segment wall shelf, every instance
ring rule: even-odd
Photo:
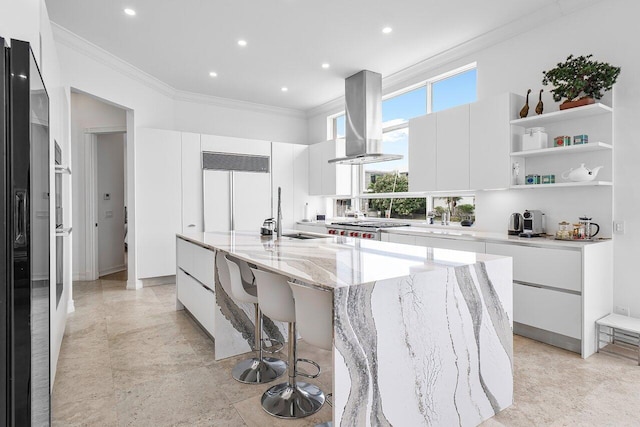
[[[512,157],[535,157],[551,155],[574,154],[598,151],[604,151],[613,149],[612,145],[602,142],[593,142],[595,143],[590,143],[578,145],[573,145],[565,147],[555,147],[532,150],[513,152],[509,155]]]
[[[511,120],[510,124],[525,127],[533,127],[570,120],[580,119],[598,115],[612,114],[612,108],[600,103],[597,103],[589,105],[563,110],[553,112],[524,118]]]
[[[518,190],[525,189],[551,188],[568,187],[581,187],[604,186],[611,186],[614,184],[609,181],[588,181],[586,182],[562,182],[551,184],[516,185],[513,185],[509,188]]]

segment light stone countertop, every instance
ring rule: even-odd
[[[331,289],[372,283],[382,280],[404,278],[420,272],[474,264],[505,257],[467,252],[340,237],[330,237],[306,240],[302,240],[284,237],[280,240],[248,232],[198,232],[177,234],[178,237],[212,250],[218,250],[228,253],[262,268],[276,272],[312,285]]]

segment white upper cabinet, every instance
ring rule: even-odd
[[[351,191],[351,166],[347,165],[342,165],[328,162],[329,160],[340,157],[344,157],[346,152],[345,139],[339,139],[337,140],[331,140],[315,144],[309,147],[309,195],[316,195],[332,196],[337,195],[350,195]]]
[[[199,232],[203,231],[203,186],[201,160],[201,149],[200,134],[188,133],[183,132],[181,135],[182,149],[182,157],[181,161],[182,177],[182,232]]]
[[[469,124],[470,146],[469,166],[470,188],[475,190],[504,189],[510,187],[510,149],[511,131],[509,123],[510,117],[518,112],[512,112],[516,104],[511,100],[515,96],[511,94],[504,94],[470,104]]]
[[[437,142],[437,125],[436,114],[429,114],[414,118],[409,121],[409,168],[410,174],[409,187],[409,191],[413,192],[430,191],[436,190]]]
[[[135,169],[136,201],[135,210],[137,279],[173,275],[175,274],[175,234],[182,231],[181,184],[181,133],[176,131],[138,128],[135,135]]]
[[[470,188],[469,183],[469,104],[437,112],[437,153],[436,184],[437,190],[466,190]]]
[[[207,135],[203,134],[201,137],[202,151],[228,153],[270,156],[271,146],[269,141],[249,139],[233,137],[212,135]]]

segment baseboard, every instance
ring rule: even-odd
[[[513,322],[513,328],[514,334],[520,335],[541,342],[570,351],[581,354],[581,340],[571,337],[523,324],[517,322]]]
[[[143,287],[147,287],[163,285],[170,284],[175,284],[176,280],[176,275],[171,275],[169,276],[165,276],[149,278],[141,279],[142,285]]]
[[[74,301],[75,300],[71,299],[67,302],[67,314],[71,314],[71,313],[75,312],[75,306]]]
[[[127,268],[125,264],[121,264],[121,265],[109,268],[102,271],[99,271],[99,277],[100,277],[118,272],[120,272],[126,270]]]
[[[142,281],[138,280],[139,279],[135,279],[133,280],[128,280],[127,283],[126,289],[129,290],[134,290],[141,289],[143,286]]]

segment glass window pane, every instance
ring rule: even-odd
[[[370,199],[361,199],[361,210],[367,217],[372,218],[378,217],[381,218],[396,218],[401,219],[426,220],[426,198],[398,198],[392,199],[372,198]]]
[[[388,99],[382,102],[382,113],[383,127],[391,126],[406,122],[411,118],[426,114],[426,85],[416,89]]]
[[[447,212],[450,214],[450,223],[458,223],[464,220],[471,220],[471,222],[475,222],[475,196],[451,196],[447,197],[433,197],[432,200],[433,211],[429,212],[429,217],[434,218],[434,222],[438,223],[442,222],[444,213]]]
[[[477,98],[476,89],[476,69],[470,70],[436,82],[432,84],[432,112],[435,112],[454,107],[460,105],[475,102]]]
[[[397,190],[394,192],[403,191],[408,191],[408,177],[409,173],[408,166],[408,128],[404,128],[389,132],[383,133],[383,142],[382,151],[386,154],[398,154],[403,155],[402,159],[398,160],[367,164],[363,165],[365,180],[364,178],[363,191],[368,192],[383,192],[377,190],[380,188],[375,186],[376,177],[388,174],[393,176],[397,173],[403,176],[407,184],[400,184],[406,188],[402,190]],[[389,190],[384,192],[393,192],[390,188]]]
[[[335,129],[334,127],[335,139],[346,137],[345,136],[345,126],[346,120],[345,115],[341,115],[341,116],[336,117],[334,123]]]

